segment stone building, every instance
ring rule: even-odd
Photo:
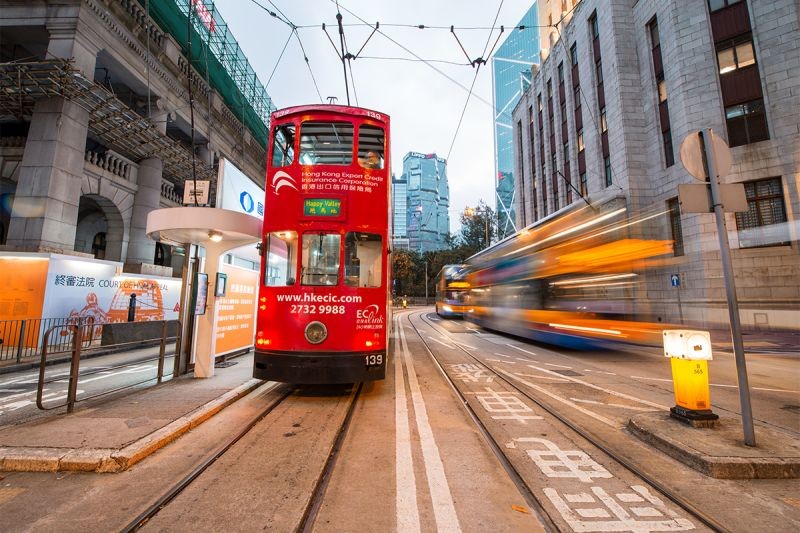
[[[27,2],[0,0],[0,244],[0,250],[85,255],[124,263],[125,271],[172,275],[171,246],[150,240],[145,233],[146,215],[153,209],[182,205],[184,185],[193,179],[211,181],[209,205],[213,205],[218,159],[225,156],[263,188],[267,124],[273,104],[211,1],[191,2],[191,39],[187,39],[189,4],[184,0],[31,0]]]
[[[631,214],[654,208],[666,211],[665,223],[654,229],[654,237],[674,240],[674,256],[665,267],[650,271],[641,297],[659,319],[705,327],[729,323],[718,238],[713,214],[691,214],[679,210],[678,184],[698,183],[685,169],[680,158],[681,141],[690,133],[708,127],[731,146],[733,165],[723,183],[744,183],[750,211],[726,216],[742,322],[752,328],[796,327],[800,322],[800,252],[798,218],[800,207],[800,45],[799,32],[800,8],[795,0],[712,0],[691,2],[654,0],[547,0],[539,2],[541,29],[542,64],[533,68],[532,84],[514,110],[517,227],[536,225],[586,198],[593,204],[622,200]],[[677,288],[670,283],[676,273],[680,284]]]

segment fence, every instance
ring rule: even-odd
[[[28,360],[34,361],[40,354],[43,347],[44,333],[52,328],[60,326],[58,334],[49,336],[47,349],[50,354],[67,353],[72,351],[72,337],[65,326],[74,325],[84,325],[86,332],[82,339],[82,349],[87,349],[99,343],[102,332],[103,324],[95,324],[93,318],[82,318],[69,317],[67,318],[43,318],[12,320],[0,320],[0,364],[6,361],[12,361],[19,363]]]
[[[71,323],[55,325],[44,331],[40,361],[36,404],[40,410],[51,410],[66,406],[68,414],[72,412],[77,401],[87,400],[138,386],[153,381],[160,384],[164,376],[164,367],[167,343],[175,341],[173,356],[174,362],[172,373],[173,380],[179,373],[179,357],[181,342],[181,323],[175,320],[158,322],[160,334],[155,337],[130,342],[116,343],[115,348],[134,348],[148,342],[157,342],[159,346],[158,361],[156,375],[133,383],[128,383],[114,388],[97,390],[90,394],[84,394],[79,400],[77,385],[80,378],[108,372],[108,368],[104,366],[96,369],[89,369],[81,374],[80,365],[82,348],[89,337],[95,336],[94,332],[95,326],[93,320],[78,320]],[[71,354],[66,399],[64,404],[49,403],[46,407],[44,395],[46,385],[66,381],[62,373],[48,379],[46,375],[47,360],[51,346],[62,346],[62,342],[49,342],[53,336],[66,338],[65,345]],[[141,360],[114,365],[114,369],[128,368],[141,364]],[[148,323],[139,322],[130,325],[148,326]],[[171,336],[167,332],[171,329],[176,333]]]

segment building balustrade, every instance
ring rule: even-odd
[[[173,207],[181,205],[181,194],[175,190],[175,184],[167,180],[162,179],[161,190],[161,196],[163,203],[169,207]]]
[[[87,150],[85,154],[85,161],[125,180],[135,182],[137,177],[138,169],[138,165],[118,154],[110,150],[103,153]]]

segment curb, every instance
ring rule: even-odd
[[[151,454],[175,440],[185,433],[201,424],[226,407],[268,382],[257,379],[251,379],[246,382],[159,429],[120,449],[112,448],[78,448],[74,449],[45,447],[0,447],[0,471],[39,472],[73,471],[106,473],[124,471]]]
[[[707,476],[718,479],[792,479],[800,477],[800,457],[779,457],[775,456],[753,457],[718,456],[707,455],[690,449],[683,443],[671,438],[665,434],[656,434],[648,428],[639,420],[634,417],[628,420],[627,428],[630,432],[641,440],[680,462]]]

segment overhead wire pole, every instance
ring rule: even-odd
[[[337,5],[337,14],[336,16],[338,25],[340,41],[341,54],[341,58],[345,85],[347,102],[348,106],[350,106],[349,86],[347,76],[346,59],[345,55],[344,36],[344,30],[342,24],[342,16],[340,12],[338,12],[338,3]]]
[[[192,0],[187,0],[187,46],[188,64],[187,75],[190,117],[191,144],[192,166],[193,196],[194,204],[195,208],[199,205],[197,199],[196,161],[195,150],[195,130],[193,100],[192,77],[192,48],[191,44],[192,40],[192,30],[191,26],[192,22]]]

